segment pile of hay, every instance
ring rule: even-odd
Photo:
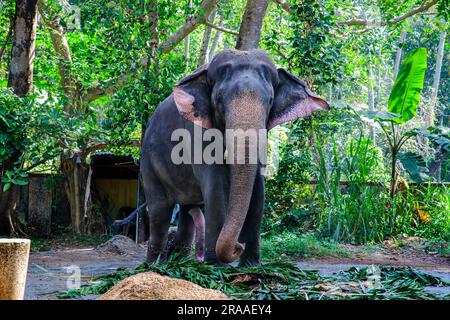
[[[223,293],[219,291],[210,289],[206,289],[186,280],[176,279],[165,276],[152,272],[145,272],[129,277],[113,287],[107,292],[98,298],[98,300],[228,300],[227,296]]]
[[[136,244],[133,240],[128,237],[121,235],[116,235],[110,239],[106,242],[96,247],[96,251],[107,254],[124,255],[139,255],[145,253],[145,249],[143,246]]]

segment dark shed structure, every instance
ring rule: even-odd
[[[96,196],[100,200],[104,210],[106,210],[112,219],[121,219],[136,208],[137,201],[138,185],[139,165],[137,160],[131,156],[122,156],[107,152],[97,153],[91,157],[92,181],[92,186],[95,190]]]

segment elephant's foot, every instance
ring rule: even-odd
[[[227,267],[230,265],[228,264],[223,262],[216,258],[214,259],[208,259],[204,261],[205,263],[218,267]]]
[[[184,258],[190,256],[191,252],[191,247],[188,245],[181,245],[173,244],[168,248],[167,253],[167,257],[173,257],[177,259]]]
[[[164,250],[162,250],[158,248],[153,248],[150,246],[149,245],[147,252],[147,257],[146,262],[149,263],[158,263],[164,261],[166,257],[163,251]]]
[[[207,250],[205,255],[204,260],[205,263],[219,267],[226,267],[230,265],[226,263],[225,263],[218,259],[216,255],[214,250]]]

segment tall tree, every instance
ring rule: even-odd
[[[14,39],[11,54],[10,70],[8,80],[8,86],[12,88],[13,92],[20,97],[24,97],[33,92],[33,64],[35,53],[35,46],[37,17],[36,0],[15,0],[14,30]],[[0,234],[10,235],[19,233],[19,227],[14,215],[15,206],[17,201],[18,193],[18,188],[15,184],[7,190],[4,190],[4,186],[0,181]],[[12,155],[9,160],[0,164],[0,172],[3,177],[4,172],[14,169],[24,151],[17,149]]]
[[[133,70],[127,70],[116,78],[110,79],[81,90],[82,85],[77,75],[71,70],[72,58],[69,45],[65,35],[65,31],[54,8],[45,0],[40,0],[38,6],[45,25],[50,31],[54,51],[59,60],[58,67],[64,93],[68,101],[65,107],[67,112],[83,112],[80,107],[85,104],[104,96],[110,95],[123,85],[126,80],[144,70],[151,68],[150,72],[155,76],[151,90],[151,94],[155,94],[158,90],[158,80],[159,75],[158,56],[168,53],[202,24],[206,23],[208,18],[215,7],[215,0],[203,0],[196,14],[160,44],[157,31],[158,23],[157,1],[151,1],[147,7],[147,18],[150,34],[147,55],[140,61],[134,64]],[[88,172],[85,160],[90,153],[106,147],[109,143],[101,142],[87,147],[82,150],[65,150],[61,156],[61,171],[64,176],[66,193],[69,201],[71,214],[71,226],[74,231],[81,232],[83,225],[83,218],[82,195],[86,194],[85,190],[88,177]]]
[[[221,32],[220,30],[216,30],[213,39],[209,53],[209,61],[211,61],[214,56],[220,40]],[[219,13],[219,22],[218,26],[219,28],[223,26],[223,15]]]
[[[189,64],[189,60],[190,42],[190,36],[189,34],[185,37],[184,42],[184,54],[187,66]],[[188,4],[186,10],[190,12],[190,11],[192,7],[192,0],[188,0]],[[187,20],[188,22],[190,18],[190,17],[188,15]]]
[[[237,40],[236,49],[241,50],[248,50],[253,49],[258,47],[260,41],[261,35],[261,31],[264,18],[270,0],[248,0],[246,6],[245,10],[240,27],[238,39]]]
[[[436,64],[435,69],[433,80],[433,84],[431,93],[431,97],[426,119],[426,126],[433,126],[434,122],[435,112],[435,105],[436,105],[439,88],[444,53],[446,34],[446,32],[441,30],[437,52]]]
[[[387,96],[389,96],[392,85],[395,81],[397,77],[401,60],[403,48],[403,45],[406,39],[407,34],[407,30],[403,30],[401,34],[398,46],[396,53],[396,56],[394,62],[394,67],[392,80],[389,83],[386,93]]]
[[[8,86],[11,87],[18,96],[23,97],[27,94],[33,92],[33,62],[35,55],[35,46],[37,19],[37,12],[36,8],[37,0],[16,0],[15,3],[14,32],[14,40],[11,55],[10,71],[8,81]]]
[[[205,29],[203,35],[202,44],[200,50],[198,62],[198,66],[202,66],[204,64],[208,62],[208,50],[210,42],[212,32],[212,28],[210,26],[206,25],[205,24]],[[208,19],[210,23],[214,23],[215,15],[216,17],[216,10],[213,10],[213,11]]]
[[[369,110],[370,112],[374,112],[375,108],[375,101],[373,83],[373,76],[372,67],[369,63],[368,68],[368,102]],[[370,127],[369,135],[373,142],[375,139],[375,128],[373,124],[371,124]]]
[[[442,65],[444,55],[446,32],[441,30],[437,53],[435,70],[433,80],[433,84],[431,93],[431,97],[428,110],[426,114],[425,122],[428,127],[433,126],[435,121],[435,109],[439,88]],[[439,181],[441,181],[442,175],[442,165],[445,160],[445,152],[441,146],[435,152],[433,161],[430,164],[430,171],[435,177]],[[443,110],[442,113],[439,117],[439,125],[443,124]]]

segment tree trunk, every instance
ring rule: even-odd
[[[392,81],[389,84],[387,91],[387,98],[390,94],[390,93],[392,86],[396,79],[398,74],[402,55],[402,51],[403,45],[406,39],[407,34],[407,30],[404,30],[401,34],[399,43],[394,64],[394,68]]]
[[[82,210],[82,203],[81,194],[84,194],[85,186],[85,182],[87,178],[86,169],[82,164],[82,160],[79,155],[75,154],[73,157],[61,156],[61,165],[60,170],[64,177],[64,184],[67,197],[69,202],[71,214],[71,229],[76,232],[81,232],[83,219]]]
[[[257,48],[259,44],[261,35],[261,31],[264,18],[269,2],[269,0],[248,0],[246,6],[245,10],[240,27],[239,34],[236,46],[236,49],[241,50],[249,50]]]
[[[38,8],[40,14],[43,18],[50,32],[51,40],[55,53],[58,58],[58,69],[61,80],[61,84],[65,95],[68,100],[68,102],[65,107],[65,111],[68,112],[81,106],[81,88],[82,86],[75,74],[70,70],[70,66],[72,63],[72,55],[65,35],[65,31],[60,22],[57,14],[51,11],[47,5],[46,0],[40,0]]]
[[[13,32],[14,28],[14,18],[11,18],[10,27],[9,27],[7,35],[6,35],[4,44],[0,49],[0,64],[2,61],[3,55],[6,50],[9,41]]]
[[[172,49],[176,47],[178,43],[184,40],[186,36],[187,36],[196,29],[202,24],[204,24],[215,7],[217,2],[214,0],[203,0],[201,4],[197,14],[191,18],[190,18],[188,22],[182,26],[174,33],[170,36],[163,42],[159,45],[159,51],[163,54],[169,53]]]
[[[438,47],[436,62],[436,66],[435,70],[430,102],[429,109],[426,115],[426,124],[428,127],[434,125],[435,119],[435,108],[438,94],[439,90],[440,76],[441,72],[444,53],[445,46],[446,32],[442,30],[440,34],[440,39]],[[434,173],[434,177],[438,180],[436,181],[441,181],[442,171],[442,165],[445,160],[445,153],[441,147],[434,153],[434,159],[431,163],[431,168],[435,169],[429,171]],[[440,117],[439,124],[442,125],[443,114],[438,116]],[[444,113],[444,109],[440,112]]]
[[[380,106],[381,102],[381,75],[382,61],[381,48],[378,48],[378,53],[377,55],[378,59],[376,69],[376,80],[375,99],[375,105],[376,107]]]
[[[15,229],[14,217],[14,212],[16,205],[18,192],[18,188],[16,185],[12,185],[9,191],[3,192],[3,185],[4,184],[0,183],[0,189],[1,187],[0,194],[0,236],[4,236],[9,237],[12,235],[16,235],[18,233]]]
[[[188,67],[189,61],[190,40],[190,36],[189,34],[185,37],[184,42],[184,54],[186,63],[186,67]],[[192,0],[188,0],[188,5],[187,10],[190,11],[192,7]],[[187,22],[190,18],[190,17],[189,15],[187,18]]]
[[[220,40],[221,31],[217,30],[216,29],[215,33],[211,46],[209,53],[209,61],[211,61],[212,60],[214,56]],[[219,14],[220,18],[218,26],[221,27],[223,26],[223,15]]]
[[[368,100],[369,112],[373,112],[375,108],[374,94],[373,85],[373,77],[372,66],[368,64]],[[370,124],[370,128],[369,135],[371,139],[375,142],[375,128],[373,124]]]
[[[8,82],[8,86],[13,88],[15,94],[22,97],[33,91],[33,62],[35,54],[35,44],[37,20],[37,13],[36,6],[37,0],[16,0],[15,16],[14,21],[14,41],[12,49],[11,58],[10,70]]]
[[[199,67],[203,65],[208,62],[208,50],[210,42],[212,30],[212,28],[206,25],[205,24],[205,28],[203,36],[202,43],[200,50],[198,64]],[[215,18],[216,14],[216,10],[213,10],[208,20],[209,22],[214,23]]]
[[[446,36],[446,32],[442,31],[440,34],[440,39],[437,52],[436,64],[433,81],[433,85],[432,89],[430,102],[429,109],[426,116],[426,126],[434,126],[435,111],[435,107],[439,88],[440,78],[444,53],[445,41]]]
[[[396,79],[398,75],[400,64],[401,60],[402,52],[403,45],[405,41],[407,33],[407,31],[404,31],[401,33],[399,47],[397,50],[395,62],[394,66],[393,81],[395,82]]]
[[[24,97],[33,91],[33,63],[35,52],[35,44],[37,17],[36,4],[37,0],[16,0],[15,6],[14,29],[14,40],[11,53],[11,59],[8,86],[12,88],[15,94],[21,97]],[[14,185],[7,191],[3,193],[3,185],[0,181],[0,234],[9,236],[13,234],[18,234],[19,228],[17,220],[14,212],[18,196],[18,187]],[[6,171],[12,170],[15,164],[18,160],[25,150],[17,150],[11,158],[0,166],[0,176],[4,175]]]

